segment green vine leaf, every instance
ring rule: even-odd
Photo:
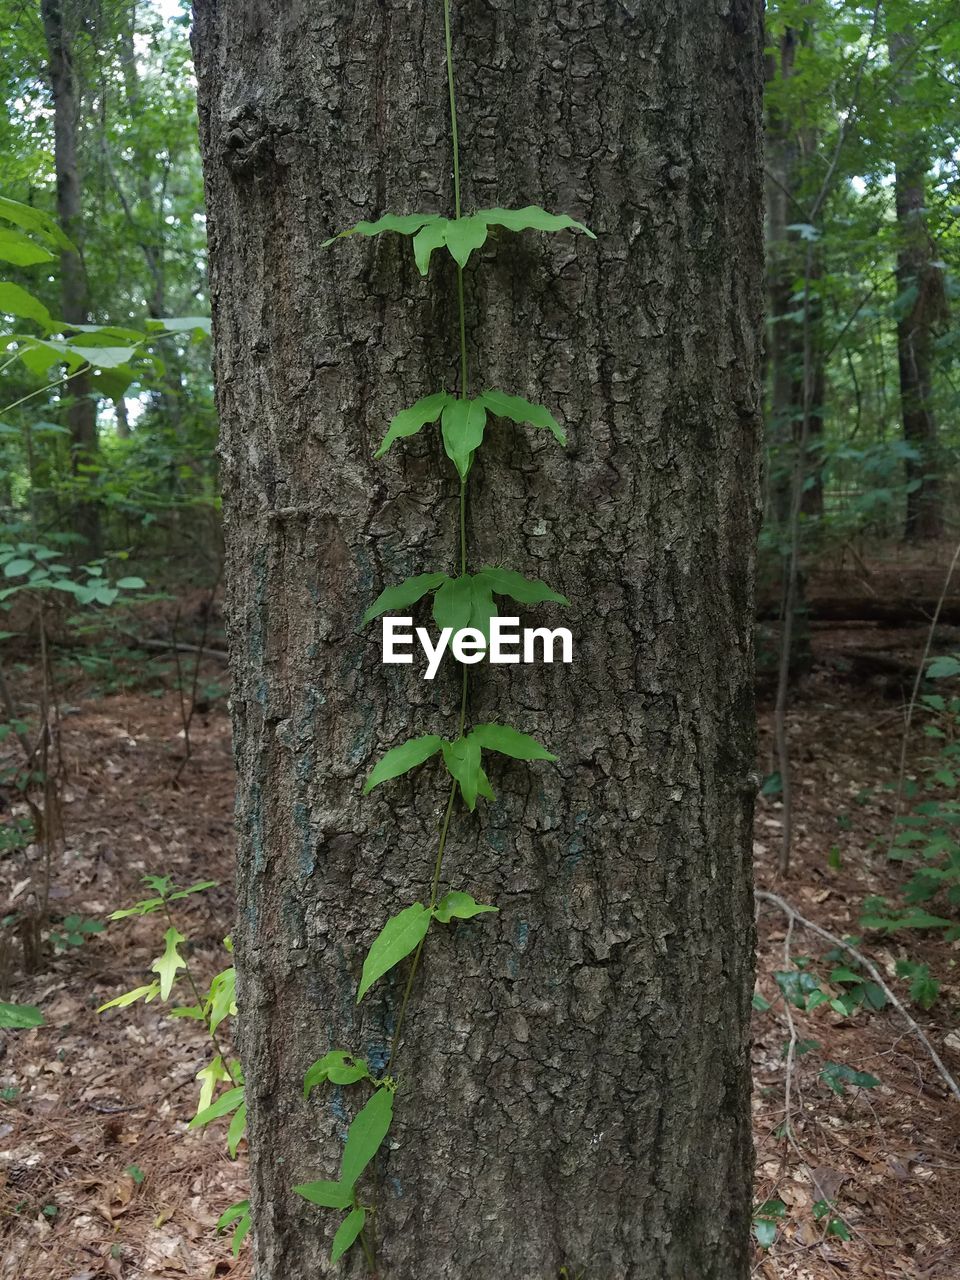
[[[399,584],[384,589],[373,604],[368,608],[363,617],[362,625],[366,625],[384,613],[405,610],[415,604],[423,597],[449,581],[448,575],[437,572],[417,575],[406,579]]]
[[[472,251],[481,247],[487,238],[487,225],[482,215],[472,215],[447,221],[444,230],[444,242],[451,255],[461,268],[465,267]]]
[[[441,923],[449,923],[452,918],[468,919],[482,913],[498,912],[499,908],[493,906],[477,903],[470,894],[459,891],[448,891],[438,903],[434,910],[435,918]]]
[[[481,632],[488,647],[490,643],[490,621],[499,614],[492,597],[492,589],[488,581],[480,575],[473,575],[471,582],[471,615],[470,626]]]
[[[475,809],[480,783],[481,761],[481,744],[473,734],[450,742],[444,742],[442,747],[444,759],[448,772],[458,783],[465,802],[471,811]]]
[[[446,220],[435,214],[418,214],[402,215],[386,214],[373,222],[362,220],[353,226],[338,233],[320,244],[322,248],[328,247],[338,240],[349,236],[358,235],[368,237],[375,236],[384,232],[394,232],[405,235],[413,235],[421,228],[428,224]]]
[[[561,445],[566,445],[566,434],[551,412],[543,405],[533,403],[521,397],[505,393],[499,390],[492,389],[483,393],[480,398],[490,413],[496,416],[506,418],[519,425],[529,424],[537,428],[549,430]]]
[[[242,1106],[244,1101],[244,1087],[240,1085],[226,1091],[211,1105],[198,1113],[187,1125],[191,1129],[203,1127],[214,1120],[232,1113]]]
[[[413,236],[413,247],[416,264],[422,276],[427,276],[432,253],[444,245],[461,268],[465,267],[472,252],[484,244],[490,226],[500,226],[512,231],[532,230],[550,232],[569,229],[581,231],[592,239],[597,238],[585,225],[566,215],[551,214],[536,205],[514,210],[495,208],[452,219],[433,214],[385,215],[375,221],[362,221],[323,242],[321,247],[326,248],[339,239],[354,235],[373,236],[389,231]]]
[[[364,786],[364,794],[368,794],[374,788],[384,782],[399,776],[422,764],[441,748],[442,740],[438,735],[426,735],[415,739],[410,739],[389,751],[380,759],[371,772]]]
[[[336,1263],[355,1242],[359,1236],[365,1224],[366,1212],[363,1207],[357,1207],[348,1214],[335,1234],[331,1254],[331,1262]]]
[[[297,1185],[293,1187],[294,1192],[315,1205],[327,1208],[346,1209],[352,1204],[353,1198],[352,1186],[342,1182],[335,1182],[327,1180],[318,1180],[305,1184]]]
[[[494,208],[481,211],[474,216],[482,218],[489,225],[498,225],[515,232],[530,230],[553,232],[569,229],[581,231],[595,241],[596,235],[582,223],[564,214],[552,214],[537,206],[530,205],[519,209]]]
[[[468,575],[446,581],[436,593],[434,600],[433,615],[436,624],[441,630],[446,627],[452,628],[455,632],[471,625],[474,604],[472,589],[472,578]]]
[[[374,1157],[385,1139],[393,1116],[393,1090],[386,1088],[379,1088],[354,1119],[349,1128],[342,1158],[341,1173],[342,1183],[352,1189],[366,1167]]]
[[[387,431],[374,456],[377,460],[385,455],[395,440],[412,436],[418,433],[424,425],[436,422],[446,405],[456,402],[455,398],[445,392],[439,392],[422,398],[413,405],[400,411],[391,419]]]
[[[486,409],[481,400],[458,400],[449,401],[442,410],[441,427],[444,447],[448,457],[453,461],[462,480],[466,478],[471,466],[474,452],[482,443],[486,419]]]
[[[377,980],[395,966],[416,948],[426,935],[431,919],[430,912],[421,903],[415,903],[389,919],[371,946],[364,962],[357,998],[357,1004]]]
[[[433,252],[443,246],[446,219],[439,219],[434,223],[426,226],[416,234],[413,240],[413,250],[416,264],[420,274],[425,277],[428,273],[430,260]]]
[[[172,925],[164,934],[165,949],[163,955],[155,959],[149,968],[159,975],[161,1000],[168,999],[179,970],[185,968],[186,964],[179,952],[177,947],[187,939]]]
[[[328,1053],[309,1067],[304,1078],[303,1093],[304,1099],[308,1098],[312,1089],[327,1081],[338,1086],[345,1086],[367,1079],[372,1079],[367,1062],[344,1051],[337,1050]]]
[[[476,726],[470,736],[480,747],[500,753],[519,760],[539,760],[556,761],[557,757],[548,751],[532,737],[522,733],[510,726],[489,723]]]
[[[539,579],[527,579],[522,574],[506,569],[489,566],[482,568],[474,577],[489,584],[490,590],[496,594],[508,596],[519,603],[530,604],[553,602],[569,606],[569,600],[561,594],[554,591]]]

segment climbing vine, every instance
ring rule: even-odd
[[[469,476],[490,415],[548,431],[563,446],[566,435],[552,413],[544,406],[494,388],[470,397],[464,269],[495,227],[514,232],[575,230],[595,238],[583,224],[532,205],[519,209],[491,208],[464,215],[461,205],[460,159],[449,0],[442,0],[453,170],[454,214],[386,214],[373,222],[362,221],[324,242],[324,248],[349,235],[373,236],[390,232],[410,237],[417,268],[426,277],[435,251],[446,250],[455,263],[459,349],[459,383],[456,394],[443,390],[425,397],[394,415],[374,456],[381,459],[394,444],[439,421],[443,448],[460,478],[457,511],[459,550],[457,572],[425,572],[384,589],[363,617],[364,626],[385,613],[408,609],[432,593],[434,620],[439,628],[475,629],[489,642],[490,620],[498,615],[494,596],[506,596],[520,604],[569,603],[545,583],[502,568],[484,567],[471,573],[466,520]],[[411,956],[385,1072],[375,1076],[364,1059],[337,1048],[309,1066],[304,1081],[304,1097],[326,1082],[336,1086],[372,1086],[372,1093],[349,1125],[337,1180],[314,1180],[293,1189],[308,1202],[345,1213],[333,1239],[332,1261],[336,1262],[359,1241],[371,1271],[376,1267],[372,1226],[375,1195],[362,1192],[359,1185],[389,1133],[400,1083],[393,1073],[422,950],[431,927],[498,910],[457,889],[441,893],[444,856],[458,794],[471,813],[480,799],[495,799],[483,762],[484,751],[528,761],[557,759],[534,738],[506,724],[484,723],[468,728],[469,680],[467,664],[462,663],[460,701],[455,735],[448,738],[432,734],[410,739],[385,753],[366,780],[364,794],[439,755],[450,780],[427,899],[405,907],[384,924],[365,957],[356,999],[360,1001],[377,981]]]

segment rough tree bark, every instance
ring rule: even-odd
[[[900,139],[895,175],[895,198],[898,238],[896,269],[897,293],[897,344],[903,438],[917,453],[905,462],[906,480],[914,486],[906,498],[905,536],[910,542],[940,538],[944,531],[942,475],[932,381],[935,326],[945,313],[946,299],[942,269],[936,264],[937,254],[925,221],[925,189],[929,158],[922,131],[914,131]],[[909,93],[913,75],[911,55],[916,34],[909,28],[888,37],[889,57],[895,72],[895,100]]]
[[[75,64],[75,43],[81,20],[80,6],[72,0],[41,0],[41,14],[48,53],[48,75],[54,106],[54,156],[56,179],[58,222],[75,247],[81,245],[82,227],[81,182],[78,151],[79,139],[80,91]],[[95,460],[98,449],[96,405],[90,372],[75,374],[63,389],[66,400],[66,423],[70,433],[72,474],[80,478]],[[61,254],[61,318],[69,324],[89,323],[89,292],[85,270],[79,251],[64,250]],[[82,497],[74,503],[72,514],[74,530],[83,539],[78,551],[81,558],[95,558],[101,551],[100,511],[96,502]]]
[[[458,811],[444,879],[501,909],[429,940],[404,1034],[396,1145],[383,1163],[378,1232],[383,1280],[553,1280],[564,1272],[597,1280],[735,1280],[748,1274],[751,1162],[747,1036],[752,980],[752,559],[759,507],[759,321],[761,305],[760,5],[752,0],[578,0],[548,5],[468,0],[454,10],[466,208],[537,203],[584,218],[600,240],[501,235],[465,273],[475,385],[499,386],[553,406],[571,430],[568,450],[499,423],[471,478],[471,565],[496,562],[542,577],[572,598],[573,666],[473,667],[470,720],[505,719],[550,745],[560,765],[494,765],[497,801],[477,817]],[[207,195],[227,539],[240,835],[237,946],[259,1280],[364,1274],[362,1255],[330,1267],[331,1219],[291,1194],[291,1183],[336,1173],[346,1117],[340,1099],[301,1099],[303,1069],[329,1047],[353,1048],[383,1066],[404,973],[379,984],[358,1009],[353,1000],[364,952],[387,916],[426,893],[444,789],[430,769],[362,798],[363,777],[378,754],[414,732],[454,732],[458,677],[449,664],[432,686],[410,668],[381,666],[378,635],[357,630],[363,610],[386,582],[456,562],[455,488],[435,432],[426,431],[378,464],[371,455],[392,412],[454,379],[457,349],[449,263],[421,282],[405,239],[318,244],[361,216],[452,206],[440,4],[410,0],[261,4],[246,0],[196,0],[195,34]]]

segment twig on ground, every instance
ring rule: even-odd
[[[960,1088],[923,1031],[884,979],[878,968],[864,954],[851,944],[805,917],[783,898],[768,891],[755,889],[755,898],[773,905],[783,912],[791,923],[795,922],[834,945],[843,949],[865,969],[925,1048],[941,1077],[952,1094],[960,1101]]]

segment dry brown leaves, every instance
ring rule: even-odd
[[[47,1026],[7,1036],[0,1051],[0,1206],[0,1280],[149,1280],[249,1275],[246,1250],[237,1262],[213,1226],[222,1210],[245,1195],[245,1160],[228,1161],[221,1127],[202,1135],[185,1128],[196,1104],[195,1073],[210,1056],[194,1023],[169,1020],[155,1004],[96,1016],[95,1006],[142,981],[161,929],[150,919],[109,926],[107,933],[53,961],[43,973],[15,983],[14,999],[43,1005]],[[960,1277],[960,1118],[921,1047],[891,1011],[842,1017],[822,1006],[809,1016],[796,1011],[797,1035],[821,1045],[798,1058],[793,1080],[795,1149],[776,1133],[784,1121],[785,1027],[781,1008],[756,1015],[754,1054],[758,1202],[776,1196],[788,1207],[773,1249],[756,1252],[755,1274],[767,1280],[820,1280],[839,1277],[939,1280]],[[207,976],[223,966],[220,942],[232,919],[232,770],[227,719],[222,704],[193,723],[194,758],[172,786],[182,744],[177,696],[138,693],[77,702],[64,734],[71,767],[65,810],[68,849],[53,886],[56,910],[98,918],[140,896],[139,877],[146,872],[170,872],[182,882],[217,876],[225,887],[187,902],[180,927],[193,941],[192,963]],[[893,891],[899,871],[874,846],[889,820],[889,799],[877,790],[894,771],[900,718],[897,704],[838,682],[835,669],[810,680],[789,718],[796,772],[798,838],[793,871],[785,883],[774,877],[780,818],[776,802],[760,802],[755,845],[758,879],[830,931],[855,934],[863,896]],[[960,1000],[954,948],[933,937],[910,945],[909,957],[927,962],[945,980],[941,1000],[929,1014],[912,1010],[952,1071],[960,1070]],[[777,997],[772,972],[783,967],[784,919],[765,907],[759,918],[759,988],[769,1000]],[[834,1095],[818,1077],[824,1059],[849,1064],[878,1076],[880,1087]],[[863,945],[893,983],[896,959],[908,953],[899,939],[871,939]],[[828,1237],[812,1206],[824,1196],[833,1200],[853,1239]],[[794,954],[822,957],[824,947],[797,929],[790,943]],[[764,724],[761,767],[766,769],[769,738]],[[827,861],[832,846],[839,850],[839,868]]]

